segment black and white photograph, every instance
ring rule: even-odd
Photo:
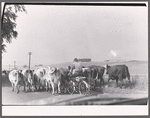
[[[114,110],[117,107],[127,106],[126,110],[131,107],[137,107],[138,112],[134,113],[138,115],[146,113],[148,115],[148,109],[147,110],[139,108],[140,106],[148,108],[148,37],[148,2],[98,2],[60,3],[41,2],[27,3],[9,3],[1,2],[1,18],[2,22],[1,27],[1,46],[2,68],[1,76],[2,96],[2,107],[7,108],[8,106],[15,107],[20,106],[25,107],[37,107],[35,108],[43,107],[56,109],[61,108],[59,113],[65,114],[72,113],[68,111],[76,107],[77,111],[72,114],[86,115],[93,114],[89,112],[88,108],[93,110],[92,107],[99,109],[108,105],[108,112],[105,108],[105,113],[109,113],[122,114],[126,113]],[[7,114],[8,109],[4,109],[2,114]],[[71,107],[67,111],[63,112],[66,107]],[[98,111],[94,114],[100,115],[101,111]],[[82,113],[81,110],[82,107],[86,108]],[[12,114],[13,109],[8,113]],[[55,111],[54,116],[59,111]],[[132,112],[134,108],[131,109]]]

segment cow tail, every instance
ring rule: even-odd
[[[36,84],[36,74],[33,74],[33,83]]]
[[[28,77],[28,81],[31,85],[31,74],[29,73]]]
[[[15,86],[17,86],[19,79],[19,72],[15,73],[17,74],[17,83],[16,81]]]

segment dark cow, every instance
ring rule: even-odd
[[[95,81],[92,77],[92,69],[87,67],[88,68],[82,68],[82,76],[85,77],[86,77],[86,81],[90,86],[94,85],[93,86],[95,90]]]
[[[9,75],[10,70],[9,72],[9,70],[4,70],[3,69],[2,74]]]
[[[67,68],[62,68],[62,67],[58,69],[60,71],[61,75],[61,86],[63,87],[65,94],[68,86],[69,80],[70,82],[69,77],[69,69]]]
[[[95,83],[96,81],[96,80],[100,80],[100,86],[103,85],[104,85],[104,81],[103,77],[105,70],[105,68],[101,66],[93,65],[89,66],[90,69],[92,69],[92,78],[94,79],[95,77]]]
[[[95,90],[96,85],[96,81],[99,80],[100,80],[100,88],[103,83],[104,85],[103,73],[104,75],[105,68],[101,66],[92,65],[90,66],[86,67],[88,68],[82,68],[83,77],[84,75],[87,79],[87,82],[94,87]]]
[[[27,91],[26,87],[29,87],[29,89],[28,89],[29,91],[31,86],[32,90],[34,90],[33,85],[34,87],[34,82],[33,78],[34,80],[33,75],[33,71],[28,69],[23,69],[25,70],[20,70],[20,72],[22,72],[23,77],[24,81],[23,81],[25,85],[24,87],[24,91],[28,92]]]
[[[131,83],[130,78],[130,74],[127,66],[125,65],[118,65],[110,66],[106,65],[106,74],[110,75],[108,77],[108,83],[110,79],[111,80],[116,80],[117,88],[118,86],[118,80],[122,81],[121,82],[121,89],[122,87],[123,79],[127,79],[126,78],[130,81],[128,82]]]
[[[3,70],[2,73],[3,74],[7,75],[7,74],[6,70]]]

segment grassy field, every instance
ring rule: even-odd
[[[128,66],[130,74],[132,75],[133,74],[139,75],[140,74],[148,74],[148,62],[146,61],[127,61],[123,62],[81,62],[82,65],[86,67],[90,65],[94,65],[105,66],[106,64],[111,65],[120,65],[124,64]],[[65,62],[67,63],[54,64],[49,66],[62,67],[66,67],[70,65],[72,65],[72,63],[70,62]],[[47,66],[49,65],[44,65]]]

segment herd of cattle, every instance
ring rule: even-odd
[[[8,75],[10,81],[12,86],[12,90],[13,92],[15,88],[18,94],[21,82],[23,83],[25,92],[30,91],[28,90],[36,91],[40,90],[42,86],[42,89],[46,87],[46,91],[51,91],[52,88],[52,94],[59,93],[63,92],[61,90],[62,88],[65,92],[68,87],[72,76],[70,65],[68,68],[62,68],[64,67],[59,68],[51,67],[38,67],[33,70],[25,69],[21,70],[19,69],[15,69],[9,72]],[[103,67],[104,66],[91,65],[93,66],[83,67],[82,66],[81,76],[86,78],[86,82],[90,85],[92,83],[95,89],[96,84],[95,84],[98,79],[100,82],[99,86],[103,86],[105,84],[104,79],[104,75],[107,74],[108,76],[108,83],[109,81],[110,80],[116,80],[117,87],[118,85],[118,80],[121,81],[122,81],[127,78],[129,82],[130,83],[131,83],[130,78],[130,74],[127,66],[125,65],[119,65],[109,66],[107,65]]]

